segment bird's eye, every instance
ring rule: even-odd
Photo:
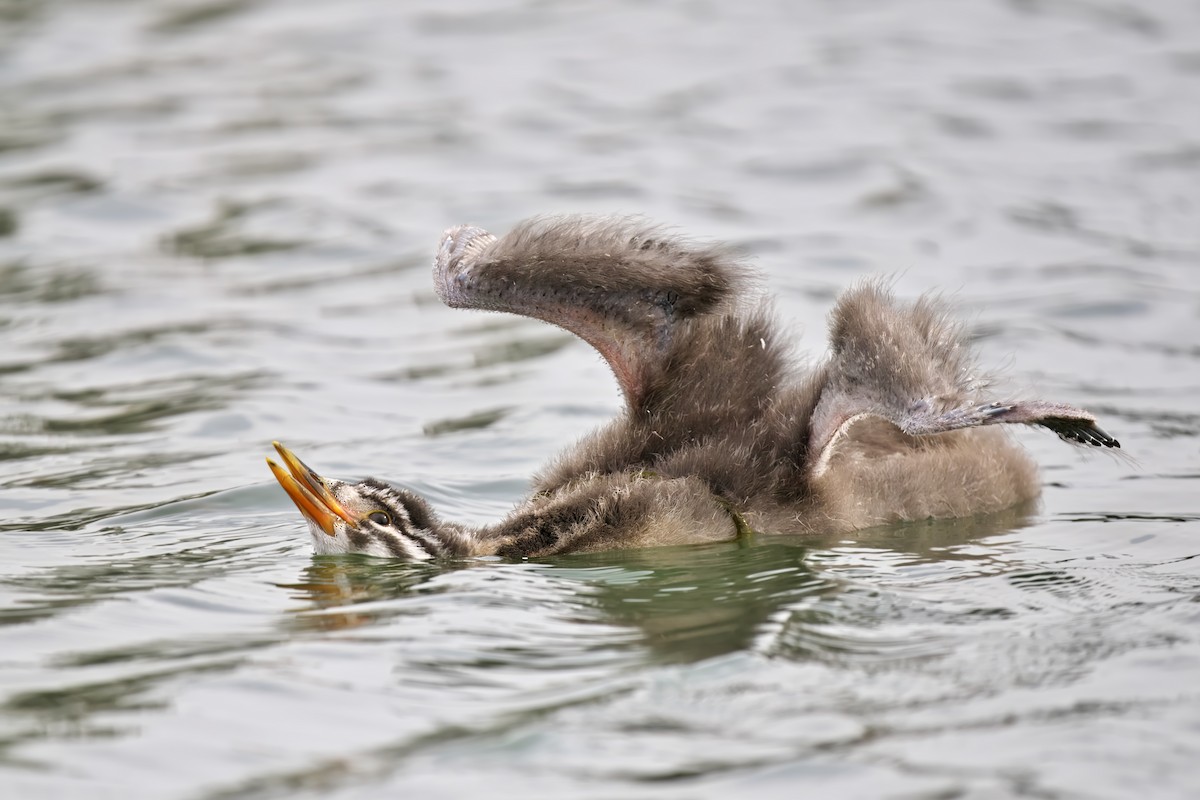
[[[367,519],[376,524],[382,526],[389,526],[391,523],[391,518],[386,512],[380,511],[375,511],[368,515]]]

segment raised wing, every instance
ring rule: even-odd
[[[510,312],[549,322],[574,333],[594,347],[609,364],[631,408],[636,408],[672,343],[675,327],[685,319],[731,309],[747,277],[745,269],[718,247],[693,245],[664,235],[661,230],[632,220],[569,217],[533,219],[522,223],[501,239],[471,225],[454,227],[444,232],[434,264],[434,283],[439,296],[448,306]]]
[[[942,305],[926,297],[910,307],[899,306],[880,284],[866,284],[844,294],[831,317],[831,358],[828,368],[828,381],[815,408],[809,441],[814,471],[819,473],[838,449],[852,447],[877,456],[913,446],[912,437],[927,436],[977,426],[1014,423],[1041,426],[1054,432],[1067,442],[1119,449],[1119,442],[1097,426],[1094,415],[1073,406],[1042,401],[983,402],[985,383],[978,377],[960,326],[950,321]]]

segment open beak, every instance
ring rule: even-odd
[[[276,441],[273,445],[287,467],[287,472],[268,457],[267,462],[273,474],[305,517],[317,525],[328,535],[335,536],[334,524],[336,516],[352,526],[357,524],[327,488],[322,478],[280,443]]]

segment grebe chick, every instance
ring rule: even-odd
[[[997,425],[1018,423],[1046,428],[1072,444],[1119,448],[1086,411],[1054,402],[989,399],[962,331],[940,303],[928,297],[902,305],[879,283],[862,283],[839,297],[830,316],[830,355],[813,369],[789,360],[788,345],[768,310],[744,302],[750,271],[721,247],[695,245],[630,220],[569,217],[529,219],[501,238],[467,225],[444,233],[434,263],[435,290],[449,306],[516,313],[558,325],[590,343],[610,365],[625,398],[624,412],[559,456],[535,478],[531,495],[494,526],[470,527],[441,520],[420,496],[371,478],[357,483],[323,478],[276,442],[286,469],[267,459],[273,473],[307,519],[317,553],[357,552],[409,560],[490,555],[514,558],[631,547],[730,540],[748,533],[840,533],[900,520],[964,516],[1000,510],[1035,497],[1040,491],[1035,464]]]

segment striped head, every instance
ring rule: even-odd
[[[452,541],[443,540],[440,524],[427,503],[415,494],[372,478],[353,483],[322,477],[297,458],[290,450],[276,441],[274,445],[287,469],[267,458],[268,464],[276,478],[305,517],[311,533],[316,554],[359,553],[381,557],[417,561],[460,554]]]

